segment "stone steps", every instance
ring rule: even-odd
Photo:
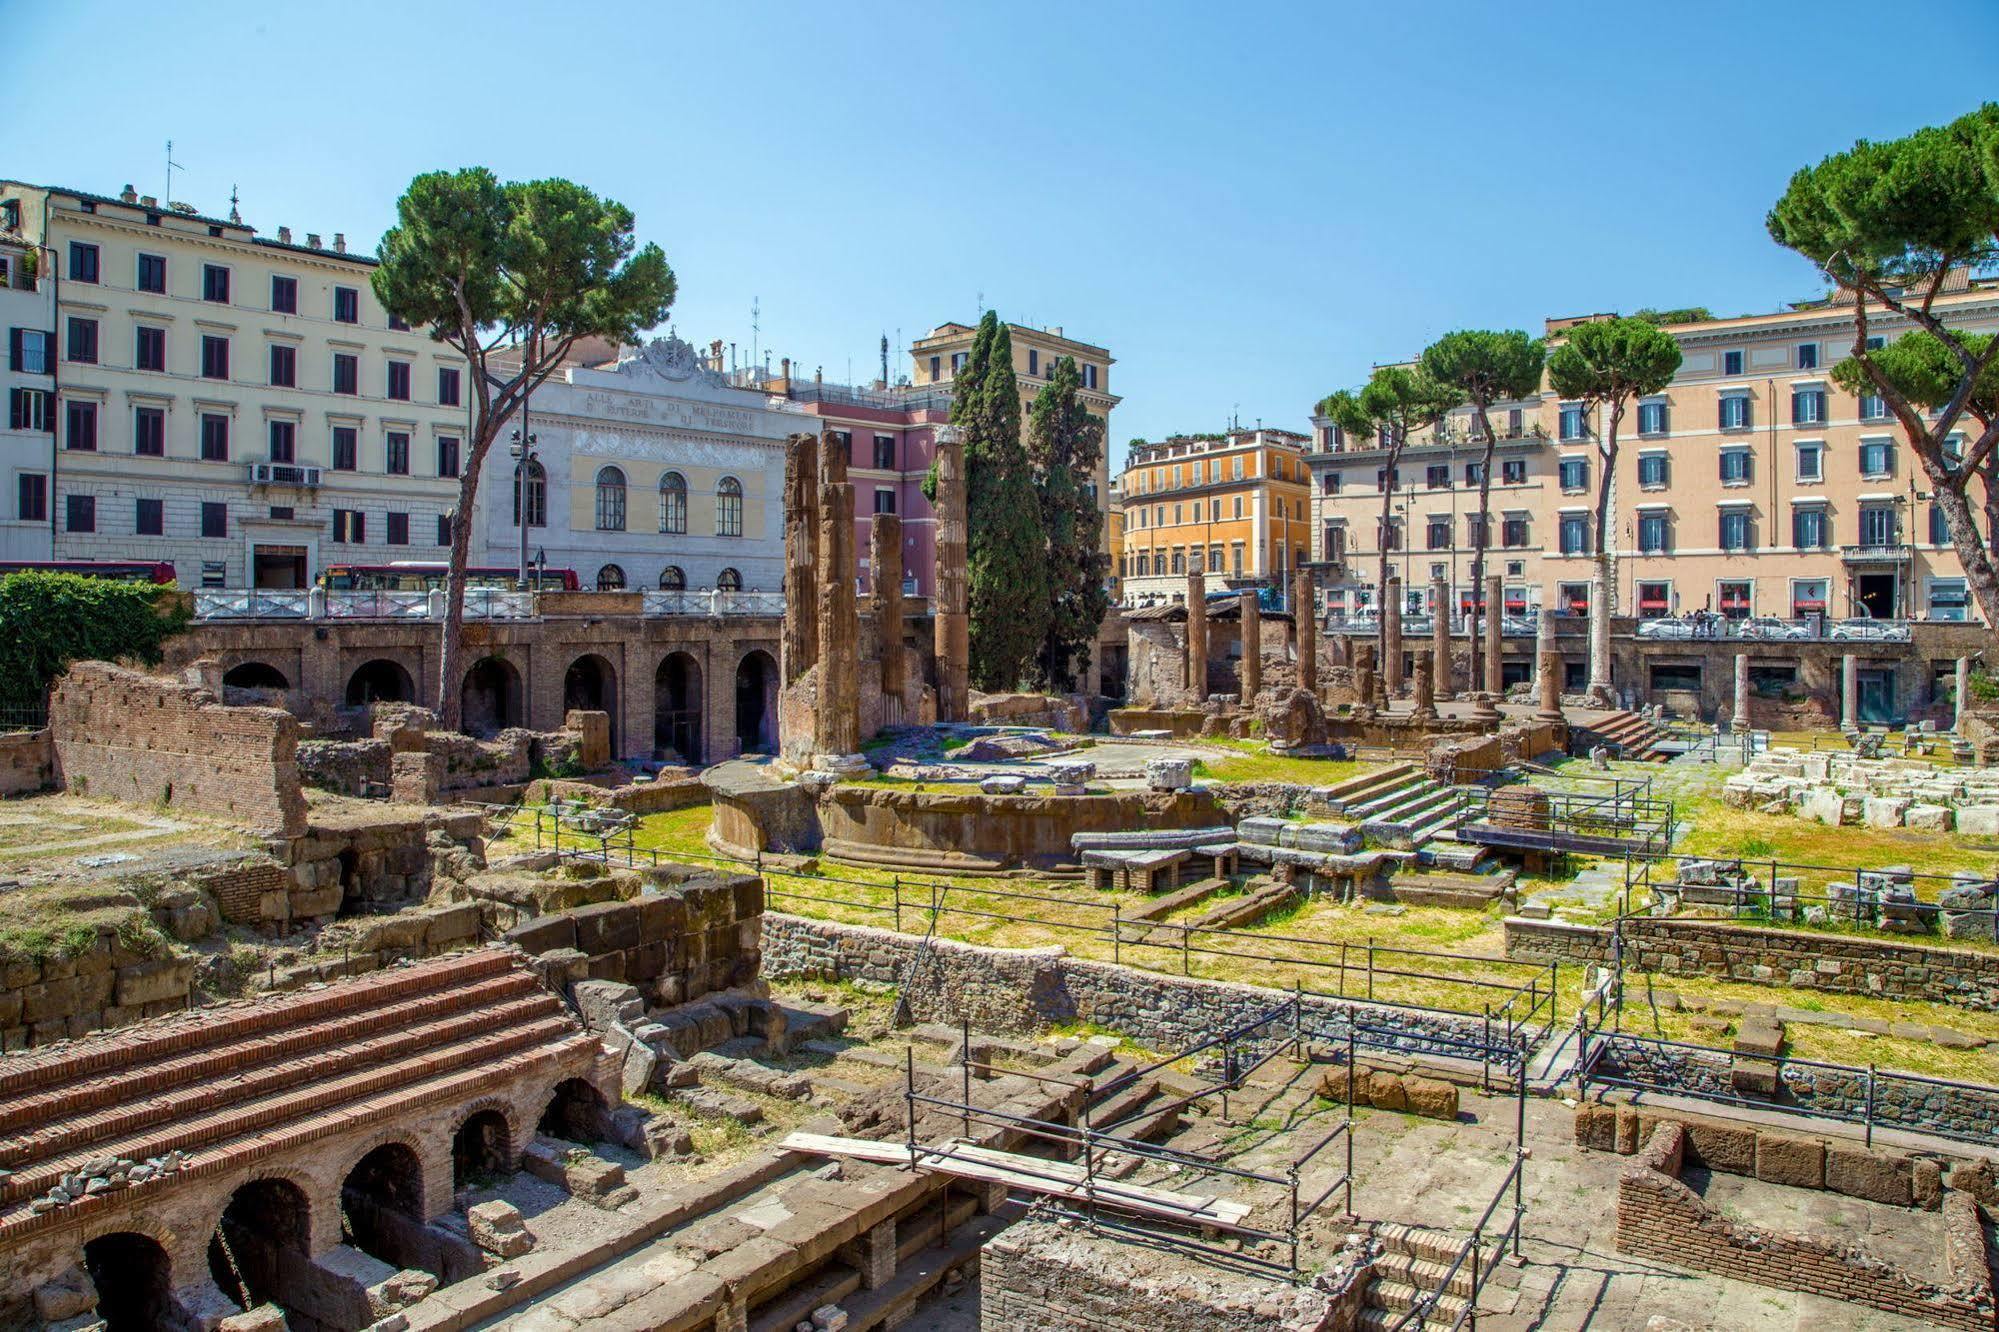
[[[1370,1284],[1365,1296],[1367,1307],[1399,1315],[1415,1308],[1418,1302],[1427,1296],[1427,1292],[1395,1280],[1385,1280],[1377,1277]],[[1445,1294],[1438,1297],[1426,1315],[1425,1323],[1449,1327],[1469,1310],[1469,1302],[1458,1296]]]
[[[1400,784],[1413,774],[1419,774],[1420,770],[1414,763],[1391,763],[1323,789],[1318,795],[1318,801],[1334,812],[1345,813],[1353,806]]]

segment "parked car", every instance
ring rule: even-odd
[[[1906,624],[1894,621],[1867,619],[1849,619],[1834,623],[1827,634],[1830,639],[1845,641],[1902,641],[1908,638],[1908,629]]]
[[[1789,640],[1805,640],[1811,638],[1811,628],[1807,624],[1774,617],[1755,617],[1736,622],[1734,636],[1741,639],[1770,641]]]

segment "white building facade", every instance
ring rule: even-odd
[[[56,435],[53,283],[42,270],[39,251],[21,236],[0,233],[0,328],[7,330],[7,354],[0,366],[0,386],[4,386],[8,414],[0,423],[0,561],[49,560],[54,549],[49,489]]]
[[[730,386],[689,343],[669,337],[626,352],[614,366],[568,369],[533,392],[528,426],[537,442],[526,485],[527,559],[548,569],[571,568],[584,589],[776,592],[782,587],[784,445],[789,434],[814,431],[819,423],[785,399]],[[521,487],[502,443],[496,444],[481,485],[485,565],[515,566],[521,558]]]

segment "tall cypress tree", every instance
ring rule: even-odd
[[[982,691],[1004,691],[1020,687],[1041,647],[1048,615],[1048,572],[1039,507],[1027,457],[1021,441],[1019,395],[1013,372],[1010,333],[993,312],[984,313],[966,362],[955,377],[952,419],[962,430],[967,480],[970,679]]]
[[[1102,453],[1103,425],[1079,399],[1080,377],[1074,358],[1062,356],[1031,409],[1028,457],[1033,469],[1047,554],[1049,614],[1037,664],[1037,680],[1052,691],[1069,692],[1075,688],[1077,660],[1087,653],[1110,603],[1105,583],[1109,557],[1101,550],[1102,520],[1090,482]]]

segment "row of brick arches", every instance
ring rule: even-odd
[[[655,667],[652,748],[655,757],[695,765],[704,762],[709,734],[731,735],[741,752],[771,752],[776,748],[778,671],[775,660],[763,649],[751,649],[736,664],[731,716],[711,716],[701,662],[694,654],[676,650],[665,655]],[[466,731],[487,737],[526,721],[524,685],[519,669],[505,657],[489,656],[474,662],[465,675],[460,702]],[[586,652],[564,668],[563,709],[605,711],[612,719],[614,753],[631,752],[620,733],[619,684],[617,668],[603,655]],[[410,702],[420,698],[419,688],[402,662],[380,657],[357,666],[346,682],[342,700],[348,707],[377,702]],[[278,691],[293,688],[284,672],[262,660],[245,660],[223,675],[224,687]]]

